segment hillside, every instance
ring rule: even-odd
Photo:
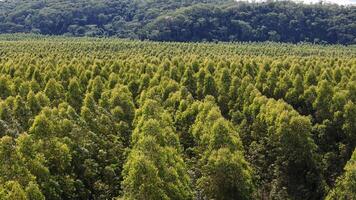
[[[269,41],[297,43],[302,42],[340,44],[356,44],[356,6],[347,7],[328,4],[322,4],[308,5],[286,1],[280,2],[252,3],[236,2],[232,0],[111,0],[45,0],[6,0],[0,2],[0,33],[36,33],[48,35],[87,36],[113,36],[123,38],[134,38],[144,40],[171,41]]]

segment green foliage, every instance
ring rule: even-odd
[[[334,189],[331,190],[326,198],[328,200],[340,199],[341,200],[352,199],[356,198],[356,151],[354,151],[353,155],[344,168],[345,172],[337,181]]]
[[[125,199],[191,199],[192,193],[190,187],[190,181],[185,164],[180,154],[181,153],[179,140],[173,129],[172,122],[168,113],[164,112],[163,108],[156,102],[152,100],[146,100],[143,106],[137,111],[136,126],[132,136],[132,149],[129,155],[123,171],[124,176],[123,187]]]
[[[352,171],[352,154],[356,143],[355,76],[356,54],[354,46],[260,43],[190,43],[134,41],[105,38],[42,37],[19,35],[1,35],[0,43],[0,199],[114,199],[290,199],[345,199],[352,198],[354,185]],[[163,1],[143,1],[149,6],[163,6],[159,9],[164,14],[179,7],[190,5],[194,1],[182,1],[178,2],[172,0],[173,7]],[[110,17],[100,15],[102,11],[95,11],[103,24],[110,21]],[[142,20],[155,20],[154,8],[149,16],[142,13]],[[233,22],[235,26],[249,28],[242,20]],[[269,38],[284,38],[283,34],[271,32]],[[207,14],[212,11],[201,5],[194,12],[203,9]],[[37,6],[55,5],[52,1],[46,1]],[[126,2],[111,4],[113,10]],[[98,27],[87,27],[93,35]],[[245,38],[250,34],[240,31],[240,35]],[[222,13],[228,7],[213,11]],[[198,23],[209,23],[201,18]],[[103,1],[103,10],[109,1]],[[278,7],[279,3],[266,3]],[[231,13],[236,8],[232,2]],[[248,11],[250,4],[243,4]],[[89,12],[93,2],[88,3]],[[289,2],[282,5],[296,5]],[[213,10],[217,5],[208,6]]]
[[[23,156],[22,153],[16,145],[16,141],[12,138],[8,136],[1,137],[0,146],[0,158],[1,162],[0,185],[0,199],[38,200],[43,200],[44,197],[38,185],[35,180],[35,176],[31,172],[31,171],[26,164],[26,161]]]
[[[282,1],[272,0],[264,2],[251,2],[227,0],[161,0],[157,1],[147,0],[95,0],[88,2],[84,0],[78,0],[74,2],[70,0],[48,0],[44,1],[40,0],[25,1],[15,0],[0,1],[0,33],[30,33],[48,35],[83,36],[91,37],[96,36],[104,37],[113,36],[124,38],[147,39],[159,41],[267,41],[296,43],[300,42],[342,44],[355,44],[355,20],[354,16],[355,6],[339,6],[335,4],[321,3],[311,5],[298,3],[291,1]],[[33,75],[36,79],[41,78],[36,71]]]
[[[206,161],[206,165],[202,167],[203,172],[203,176],[198,180],[198,185],[203,188],[204,193],[210,198],[223,199],[249,199],[253,198],[254,187],[253,185],[252,178],[251,169],[245,159],[241,152],[233,152],[227,148],[220,148],[220,149],[212,151]]]
[[[41,192],[38,186],[38,185],[35,184],[31,182],[26,188],[27,199],[30,200],[44,200],[45,198]]]
[[[9,200],[12,199],[22,200],[26,200],[26,194],[24,190],[22,188],[18,182],[12,181],[10,181],[6,183],[0,190],[1,199]]]
[[[198,159],[198,165],[201,169],[195,173],[200,174],[197,178],[197,186],[202,192],[202,196],[212,199],[216,198],[223,199],[230,199],[234,198],[243,199],[253,199],[254,193],[253,172],[243,155],[243,148],[238,133],[234,130],[233,125],[223,118],[212,97],[208,96],[203,103],[199,106],[199,110],[195,122],[192,126],[192,132],[197,144],[195,152],[196,151]]]

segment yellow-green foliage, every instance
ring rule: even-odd
[[[356,46],[326,46],[307,44],[243,43],[169,43],[113,39],[15,36],[6,35],[0,38],[0,199],[109,199],[116,198],[139,199],[292,199],[323,199],[328,193],[330,198],[347,198],[355,196],[351,155],[355,148],[356,141]]]
[[[356,197],[356,149],[353,153],[351,158],[347,163],[345,167],[345,172],[337,181],[336,185],[334,189],[330,191],[326,199],[331,200],[338,199],[342,200],[355,199]]]

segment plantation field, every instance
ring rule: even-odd
[[[356,199],[356,46],[262,43],[172,43],[113,39],[28,36],[23,35],[0,35],[0,199],[38,200],[47,199],[129,199],[147,200],[214,199],[218,200],[249,199]]]

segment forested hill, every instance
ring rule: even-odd
[[[356,44],[356,6],[342,6],[327,4],[319,4],[309,5],[287,1],[279,2],[254,3],[238,2],[231,0],[89,0],[6,0],[0,2],[0,33],[10,33],[27,32],[51,35],[94,36],[114,36],[126,38],[146,39],[162,41],[256,41],[301,42]]]

